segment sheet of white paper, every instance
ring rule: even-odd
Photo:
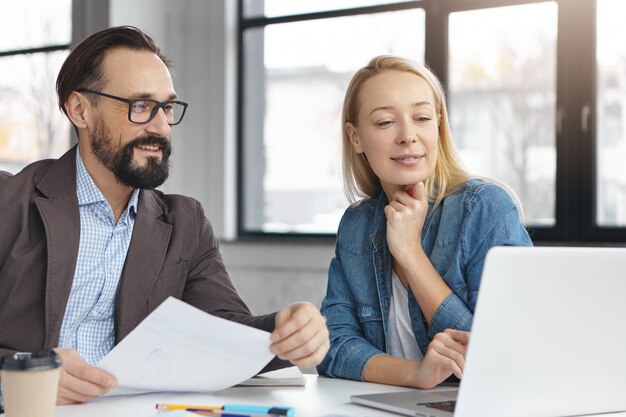
[[[171,296],[156,309],[99,362],[97,366],[113,374],[117,379],[120,388],[144,391],[192,391],[205,392],[221,390],[246,380],[259,372],[274,356],[269,352],[270,340],[270,333],[210,315]]]

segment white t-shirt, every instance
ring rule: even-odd
[[[392,356],[402,358],[420,361],[423,359],[423,355],[418,345],[412,328],[408,305],[408,291],[403,285],[396,273],[392,271],[392,293],[390,305],[387,347],[387,353]]]

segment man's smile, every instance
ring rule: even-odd
[[[139,145],[138,148],[149,151],[158,151],[161,149],[159,145]]]

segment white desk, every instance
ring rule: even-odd
[[[359,417],[400,417],[398,415],[350,403],[350,395],[405,390],[411,389],[384,385],[328,378],[315,375],[305,375],[307,382],[305,387],[235,387],[211,394],[156,393],[123,397],[110,397],[100,398],[86,404],[59,406],[54,417],[151,417],[156,415],[155,404],[160,403],[198,404],[217,405],[229,403],[234,404],[274,405],[296,407],[296,417],[324,417],[332,414],[344,416]],[[625,417],[626,413],[616,413],[614,414],[602,414],[603,417]]]
[[[398,417],[398,415],[350,403],[350,395],[405,390],[410,389],[391,386],[319,377],[315,375],[305,375],[308,381],[304,387],[234,387],[213,394],[169,393],[157,393],[120,397],[108,397],[100,398],[85,404],[57,407],[55,417],[150,417],[156,414],[155,403],[170,403],[220,405],[225,403],[262,405],[291,406],[295,408],[297,417],[320,417],[330,414],[339,414],[347,416]]]
[[[226,403],[264,405],[289,406],[296,407],[296,417],[321,417],[332,414],[355,417],[398,417],[398,415],[350,403],[349,399],[350,395],[403,390],[410,390],[405,388],[376,384],[326,378],[315,375],[305,375],[307,379],[306,387],[235,387],[211,394],[156,393],[122,397],[106,397],[84,404],[57,407],[55,417],[152,417],[156,415],[155,403],[172,403],[217,405]],[[625,417],[626,413],[613,413],[611,414],[602,414],[602,417]]]

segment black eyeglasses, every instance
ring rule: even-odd
[[[161,102],[154,100],[141,98],[137,99],[128,99],[84,88],[76,89],[77,92],[94,94],[118,101],[128,103],[128,120],[133,123],[138,124],[145,124],[150,122],[156,115],[159,109],[163,109],[167,123],[171,126],[179,124],[182,120],[188,104],[180,101],[171,101]]]

